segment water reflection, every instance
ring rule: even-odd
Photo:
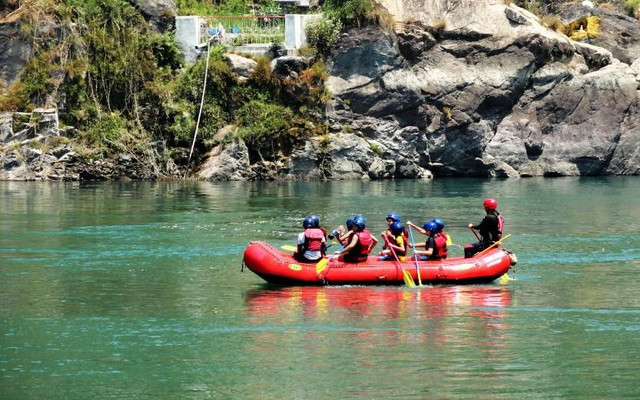
[[[305,324],[314,323],[318,326],[347,325],[356,330],[365,330],[391,327],[391,331],[414,333],[429,332],[432,334],[421,338],[426,341],[439,341],[460,340],[449,336],[464,332],[474,332],[473,337],[480,331],[492,331],[504,329],[507,308],[511,305],[512,290],[506,286],[446,286],[428,287],[421,290],[408,290],[404,288],[372,287],[301,287],[273,288],[267,287],[248,291],[245,296],[248,314],[253,324]],[[370,321],[376,321],[384,326],[376,328],[366,325]]]

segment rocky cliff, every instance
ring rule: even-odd
[[[429,178],[440,176],[510,177],[588,175],[636,175],[640,174],[640,22],[609,10],[579,6],[566,7],[560,16],[565,24],[591,15],[600,18],[600,34],[588,43],[572,41],[566,36],[544,27],[539,17],[503,0],[381,0],[395,25],[383,28],[375,24],[343,32],[327,61],[329,72],[328,86],[334,96],[325,115],[330,134],[305,140],[296,147],[279,152],[275,160],[265,160],[241,139],[222,140],[233,137],[233,126],[224,127],[216,136],[222,138],[195,173],[200,179],[221,180],[290,179],[358,179]],[[22,122],[6,114],[0,118],[0,141],[11,138],[0,155],[0,179],[153,179],[185,176],[186,172],[167,160],[161,144],[150,144],[148,159],[155,160],[152,166],[122,153],[107,160],[93,160],[73,151],[56,127],[39,134],[33,128],[44,124],[41,117]],[[0,77],[6,85],[15,79],[33,51],[28,42],[15,40],[16,23],[5,23],[0,40],[3,60]],[[166,29],[176,11],[171,0],[135,2],[157,29]],[[274,74],[297,76],[309,60],[284,56],[271,63]],[[241,82],[255,63],[239,56],[226,56]],[[18,139],[27,141],[21,147]]]
[[[397,23],[392,31],[373,26],[346,31],[329,59],[330,71],[329,88],[335,96],[328,114],[332,133],[329,142],[313,138],[283,161],[270,177],[299,179],[426,178],[433,176],[469,176],[500,177],[640,174],[640,85],[639,39],[627,39],[627,46],[620,45],[620,40],[599,40],[600,45],[609,45],[626,63],[613,56],[611,51],[588,43],[576,42],[561,34],[544,27],[535,15],[502,1],[480,0],[386,0],[382,2]],[[256,175],[245,158],[234,169],[225,161],[226,173],[217,174],[205,168],[200,177],[211,179],[252,179]],[[603,21],[603,30],[610,38],[616,19],[610,14]],[[597,10],[576,7],[568,18],[594,14]],[[235,157],[246,153],[241,142],[228,147]],[[628,29],[638,29],[638,21],[621,16]],[[228,157],[222,148],[213,158]]]

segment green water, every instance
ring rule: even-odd
[[[327,398],[532,399],[640,399],[640,177],[619,178],[297,183],[48,183],[0,182],[0,399],[323,399]],[[495,195],[506,218],[506,231],[513,234],[504,245],[517,253],[520,261],[507,284],[428,287],[419,290],[402,287],[270,287],[241,265],[241,253],[249,241],[260,239],[276,245],[293,244],[304,216],[315,211],[329,229],[356,213],[366,214],[372,232],[381,232],[387,212],[394,211],[417,223],[438,216],[446,221],[455,244],[473,239],[465,224],[480,222],[482,198]]]

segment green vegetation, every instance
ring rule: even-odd
[[[305,30],[307,41],[310,47],[315,48],[317,52],[323,55],[327,55],[337,42],[339,34],[342,29],[342,24],[340,20],[323,17],[320,17],[307,23]]]
[[[83,154],[93,158],[105,157],[117,152],[144,154],[152,142],[164,142],[176,163],[185,163],[194,133],[202,92],[206,61],[204,56],[193,66],[184,69],[181,53],[173,35],[156,33],[127,0],[30,0],[22,3],[19,10],[24,38],[33,40],[35,56],[23,70],[21,80],[0,95],[0,110],[29,111],[38,106],[56,106],[55,93],[65,93],[65,107],[60,111],[61,124],[77,127],[76,144]],[[246,82],[241,82],[224,58],[225,49],[219,46],[211,48],[204,103],[196,146],[196,158],[217,143],[216,134],[220,128],[232,124],[238,125],[234,135],[252,143],[261,156],[290,150],[295,142],[306,136],[325,134],[324,107],[331,96],[323,85],[327,77],[323,62],[319,60],[295,78],[282,78],[271,74],[270,59],[258,58],[258,67]],[[248,12],[244,1],[232,1],[218,4],[192,0],[177,1],[181,13]],[[61,36],[57,39],[54,31],[45,37],[40,28],[42,21],[56,21]],[[275,11],[276,3],[270,0],[259,5],[259,12]]]
[[[640,19],[640,0],[626,0],[625,5],[625,7],[628,13],[633,16],[639,19]]]

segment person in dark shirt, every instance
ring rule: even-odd
[[[471,230],[477,230],[480,234],[480,241],[465,245],[464,249],[465,257],[468,258],[490,246],[501,238],[504,222],[502,216],[497,210],[498,202],[492,198],[488,198],[483,201],[483,205],[486,215],[480,223],[475,225],[470,223],[468,226]]]

